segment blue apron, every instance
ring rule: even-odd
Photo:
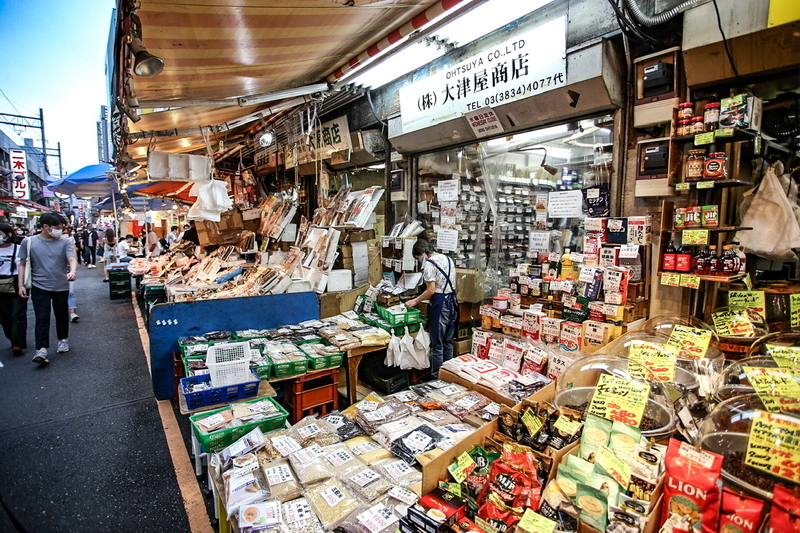
[[[428,314],[429,320],[429,329],[433,335],[433,329],[432,325],[439,323],[442,312],[445,308],[452,309],[454,312],[447,313],[446,316],[455,318],[454,323],[458,324],[458,303],[455,289],[451,281],[450,276],[452,261],[448,259],[448,271],[446,274],[443,269],[429,258],[427,262],[433,265],[445,277],[446,281],[445,289],[449,287],[451,292],[446,294],[444,293],[434,293],[430,300],[430,305]],[[443,341],[453,339],[440,339]]]

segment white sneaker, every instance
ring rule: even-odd
[[[58,341],[57,352],[58,353],[64,353],[69,351],[68,339],[63,339]]]
[[[73,311],[70,315],[70,318],[71,322],[76,322],[81,318],[74,312]]]
[[[35,355],[32,360],[33,362],[41,365],[49,363],[47,356],[47,348],[42,348],[35,351]]]

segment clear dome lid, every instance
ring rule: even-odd
[[[720,340],[713,328],[705,322],[693,316],[685,316],[677,317],[665,315],[660,315],[647,320],[641,327],[642,330],[653,330],[669,336],[676,325],[686,326],[712,332],[712,345]]]
[[[739,396],[756,392],[748,377],[746,368],[781,368],[786,366],[786,364],[778,361],[773,356],[767,355],[757,355],[742,359],[733,363],[724,370],[720,377],[716,388],[713,395],[717,401],[724,401]],[[795,375],[794,379],[800,386],[800,376]]]
[[[665,436],[675,429],[677,421],[670,397],[664,384],[632,377],[628,371],[628,361],[620,357],[602,354],[583,358],[568,366],[558,380],[555,401],[556,406],[560,408],[569,408],[585,414],[592,400],[598,385],[606,375],[631,384],[641,388],[648,387],[649,390],[640,425],[643,435],[649,438]]]
[[[758,313],[752,309],[739,307],[726,307],[717,308],[711,315],[710,320],[713,331],[722,338],[728,337],[739,338],[755,338],[763,336],[769,333],[769,328],[764,318]]]
[[[791,359],[800,360],[800,333],[788,332],[776,332],[758,338],[752,345],[748,352],[747,356],[763,355],[778,356]]]
[[[700,436],[698,444],[702,449],[717,453],[723,456],[722,476],[725,482],[765,499],[769,499],[776,482],[790,486],[792,481],[774,476],[763,470],[752,467],[744,462],[747,454],[751,428],[755,419],[765,415],[762,414],[781,416],[800,425],[800,414],[789,412],[767,413],[764,404],[757,394],[745,394],[721,402],[700,424]]]

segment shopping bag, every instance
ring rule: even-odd
[[[391,332],[391,338],[389,343],[387,347],[387,354],[384,363],[387,367],[398,366],[400,359],[400,338],[395,335],[393,330]]]
[[[425,368],[429,367],[430,343],[430,337],[428,333],[421,324],[420,328],[414,342],[415,349],[418,356],[428,362]]]
[[[734,239],[740,243],[746,251],[774,261],[796,261],[797,257],[792,248],[800,248],[800,228],[787,195],[781,184],[774,167],[769,167],[742,219],[741,225],[753,229],[737,231]]]

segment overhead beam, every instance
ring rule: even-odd
[[[156,100],[140,101],[139,108],[173,108],[196,107],[241,107],[261,104],[281,100],[287,98],[309,95],[316,93],[328,92],[329,86],[327,83],[319,83],[306,86],[274,92],[234,98],[218,99],[161,100]]]

